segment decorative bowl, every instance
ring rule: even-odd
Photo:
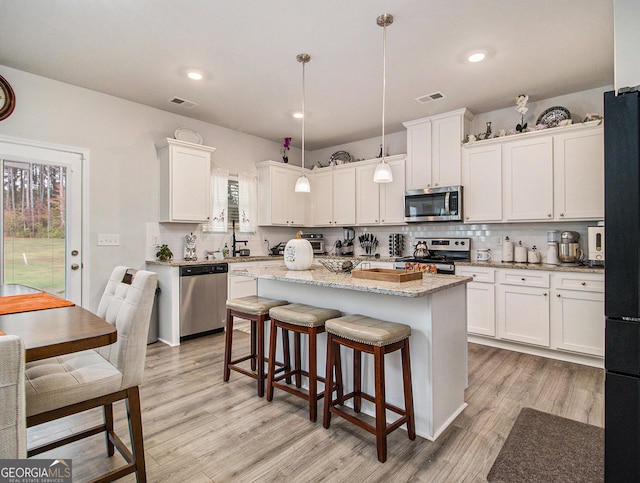
[[[356,259],[340,258],[315,258],[321,264],[328,270],[335,273],[350,273],[356,266],[360,264],[361,260]]]

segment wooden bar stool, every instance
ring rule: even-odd
[[[277,300],[256,296],[247,296],[247,297],[227,299],[226,304],[227,312],[225,341],[224,374],[223,378],[225,382],[229,381],[231,369],[245,375],[257,379],[258,397],[263,397],[266,375],[264,363],[266,359],[264,354],[265,342],[265,323],[269,318],[269,310],[274,307],[289,304],[283,300]],[[233,328],[235,316],[244,319],[251,321],[251,347],[250,354],[232,360]],[[237,365],[250,359],[250,370]],[[278,365],[285,366],[284,362]],[[290,363],[285,360],[286,365]],[[284,343],[288,344],[288,339]],[[284,354],[288,356],[288,351]]]
[[[317,421],[317,400],[323,397],[326,390],[318,395],[317,386],[317,381],[325,382],[325,378],[317,375],[317,334],[324,332],[325,320],[341,316],[341,312],[332,309],[320,308],[302,304],[288,304],[270,309],[271,326],[269,350],[269,359],[267,385],[267,400],[272,402],[275,387],[307,400],[309,405],[309,417],[312,422]],[[294,335],[294,369],[289,365],[290,358],[287,354],[289,348],[284,346],[285,360],[284,372],[276,377],[275,362],[277,335],[278,327],[282,330],[284,336],[288,341],[288,332],[292,331]],[[308,371],[304,371],[301,366],[300,334],[307,334],[309,342],[309,350]],[[282,379],[290,378],[295,375],[295,387],[281,383]],[[302,376],[307,376],[309,385],[308,392],[302,390]],[[341,381],[338,381],[337,388],[341,387]]]
[[[384,321],[360,315],[348,315],[326,321],[325,328],[327,335],[327,362],[325,391],[327,395],[324,402],[323,426],[329,429],[332,413],[339,415],[356,425],[376,435],[378,461],[385,462],[387,457],[387,435],[406,422],[409,439],[414,440],[416,435],[413,405],[409,345],[411,329],[408,325]],[[404,410],[386,402],[385,393],[385,363],[384,356],[397,350],[401,350],[404,396]],[[340,371],[340,345],[353,349],[354,359],[354,391],[343,395],[339,393],[335,399],[332,397],[333,371]],[[373,354],[374,362],[375,398],[361,391],[361,352]],[[355,414],[360,412],[362,398],[375,404],[375,427],[344,411],[339,407],[352,397]],[[386,409],[401,415],[399,419],[388,425],[386,421]]]

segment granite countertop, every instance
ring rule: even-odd
[[[391,282],[354,278],[349,273],[335,273],[331,272],[320,265],[312,265],[309,270],[297,271],[289,270],[285,267],[262,267],[245,271],[233,271],[232,267],[230,272],[234,275],[253,277],[260,279],[273,280],[366,292],[408,297],[419,297],[467,283],[472,281],[472,277],[463,277],[451,275],[441,275],[425,273],[422,280],[403,282]]]
[[[189,261],[182,259],[173,259],[169,261],[146,260],[146,264],[150,265],[173,266],[178,267],[182,266],[201,265],[223,263],[227,263],[231,264],[236,263],[257,262],[264,261],[280,261],[284,262],[284,257],[281,255],[277,256],[271,255],[258,255],[260,256],[227,257],[229,258],[213,260],[199,259],[195,261]],[[315,258],[333,258],[356,259],[372,262],[394,262],[396,258],[378,258],[361,256],[347,257],[339,257],[328,255],[315,255]]]
[[[520,263],[491,261],[487,262],[465,261],[456,261],[456,266],[467,266],[484,267],[508,269],[539,270],[548,271],[562,272],[593,273],[604,274],[604,267],[572,266],[568,266],[541,264]]]

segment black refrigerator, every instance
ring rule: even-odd
[[[640,100],[637,87],[604,94],[605,143],[605,320],[605,481],[612,482],[640,481],[640,127]]]

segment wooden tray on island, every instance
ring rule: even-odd
[[[352,277],[355,278],[395,282],[404,282],[423,279],[423,272],[419,271],[412,271],[408,272],[403,270],[379,268],[371,268],[369,269],[357,269],[352,271]]]

